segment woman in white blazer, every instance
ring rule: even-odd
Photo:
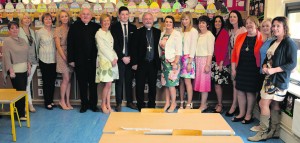
[[[32,22],[32,18],[31,17],[28,13],[23,13],[25,14],[21,15],[19,21],[20,21],[19,36],[19,37],[24,39],[28,45],[29,47],[29,59],[31,66],[31,71],[29,77],[28,75],[27,84],[26,90],[28,95],[29,109],[30,112],[36,112],[36,110],[33,105],[32,102],[31,87],[30,89],[32,78],[34,74],[38,64],[37,54],[36,45],[35,33],[33,29],[30,28]]]
[[[194,27],[193,29],[193,21],[192,16],[190,12],[185,12],[182,14],[181,21],[181,26],[182,30],[181,33],[183,37],[183,49],[182,54],[183,54],[180,59],[180,63],[181,67],[180,76],[181,77],[180,82],[180,109],[183,109],[184,103],[184,95],[185,89],[186,87],[187,95],[187,103],[185,109],[189,109],[193,108],[192,100],[193,92],[191,79],[195,79],[195,64],[194,60],[195,52],[197,46],[198,32]]]
[[[166,86],[167,90],[166,91],[166,102],[164,108],[168,112],[173,112],[177,105],[176,104],[176,91],[175,86],[179,85],[180,68],[179,61],[180,57],[182,54],[182,37],[179,31],[174,30],[174,18],[171,16],[166,16],[165,20],[164,18],[165,29],[161,34],[159,45],[159,54],[162,61],[162,76],[161,81],[163,86]],[[170,96],[171,98],[171,106],[170,103]]]
[[[107,14],[102,14],[100,18],[100,22],[102,27],[97,32],[95,36],[98,50],[97,64],[96,73],[96,83],[104,82],[106,84],[105,85],[102,92],[102,102],[101,106],[103,113],[109,114],[107,113],[113,112],[113,110],[110,105],[110,97],[112,81],[119,78],[117,63],[118,58],[116,53],[113,48],[114,40],[111,34],[109,29],[111,22],[111,17]]]

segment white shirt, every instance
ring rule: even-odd
[[[42,62],[47,63],[56,63],[56,49],[54,39],[53,37],[54,29],[51,29],[51,30],[50,34],[44,27],[36,31],[36,41],[39,54],[39,58]]]
[[[125,53],[125,36],[127,36],[127,39],[129,34],[127,33],[129,33],[128,28],[128,22],[124,22],[126,23],[120,21],[123,33],[123,51],[122,51],[124,55]],[[126,24],[127,35],[125,35],[124,24]],[[128,44],[128,43],[127,42],[127,44]],[[129,48],[129,47],[128,46],[128,48]]]

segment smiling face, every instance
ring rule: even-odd
[[[143,18],[143,23],[146,28],[151,28],[153,25],[154,18],[153,17],[151,14],[145,14]]]
[[[238,24],[238,17],[236,13],[232,12],[229,17],[229,20],[232,25]]]
[[[248,33],[255,33],[257,28],[256,24],[249,18],[246,20],[246,28]]]
[[[270,35],[271,33],[271,21],[266,21],[262,23],[261,29],[262,33],[264,33],[266,35]]]
[[[214,24],[214,25],[217,30],[221,29],[222,26],[222,22],[220,18],[219,17],[215,19]]]
[[[61,12],[59,18],[60,22],[63,24],[68,24],[69,22],[69,15],[65,12]]]
[[[166,18],[164,23],[167,30],[173,29],[173,20],[170,18]]]
[[[273,22],[272,29],[272,31],[274,35],[274,36],[278,37],[282,37],[286,34],[285,31],[283,23],[276,20]]]
[[[30,26],[31,22],[31,18],[27,15],[24,15],[22,20],[22,24],[25,26]]]
[[[89,23],[90,22],[92,18],[92,14],[90,10],[85,8],[86,9],[83,9],[80,15],[80,17],[83,23]]]
[[[52,25],[52,18],[50,16],[46,16],[46,18],[45,16],[43,20],[44,26],[49,27],[53,26]]]
[[[109,17],[104,18],[101,22],[101,24],[102,28],[107,29],[110,27],[111,22]]]
[[[201,33],[207,31],[208,26],[206,22],[204,21],[200,21],[198,24],[198,28],[199,28]]]
[[[13,37],[18,37],[19,31],[19,27],[16,25],[12,25],[9,30],[9,35]]]
[[[128,22],[129,16],[129,11],[125,10],[124,10],[120,12],[119,15],[119,19],[120,21],[126,23],[124,22]]]
[[[181,20],[182,24],[184,27],[188,27],[191,23],[191,21],[187,15],[185,18],[184,16]]]

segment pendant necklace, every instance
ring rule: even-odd
[[[146,36],[148,47],[147,48],[149,52],[151,51],[152,47],[151,46],[152,32],[151,32],[149,40],[147,34]]]

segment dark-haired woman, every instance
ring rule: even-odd
[[[42,17],[42,21],[44,25],[45,26],[37,31],[36,32],[36,40],[39,53],[39,66],[41,70],[43,83],[43,91],[45,108],[49,110],[52,110],[55,105],[54,106],[53,99],[55,86],[56,72],[56,51],[55,44],[53,36],[54,30],[52,27],[52,17],[49,13],[45,13]]]
[[[247,138],[251,141],[256,141],[265,140],[271,138],[279,138],[280,120],[280,109],[279,102],[283,101],[288,89],[291,71],[296,67],[297,61],[297,47],[295,43],[289,36],[289,30],[286,17],[277,17],[272,20],[272,31],[276,39],[271,42],[270,47],[267,51],[266,57],[264,61],[262,72],[268,77],[265,79],[264,84],[260,91],[261,95],[261,99],[259,103],[260,108],[261,112],[260,119],[260,129],[255,136]],[[273,83],[274,88],[268,88],[265,86],[268,82],[268,78]]]
[[[198,20],[198,27],[200,31],[199,36],[197,41],[197,45],[195,57],[196,70],[194,82],[194,90],[198,92],[201,92],[201,104],[199,109],[203,112],[204,112],[208,109],[207,102],[208,92],[210,92],[211,88],[211,69],[212,59],[214,48],[215,38],[213,34],[208,30],[210,23],[210,19],[206,16],[200,16]]]
[[[220,113],[222,110],[222,85],[224,85],[228,84],[230,79],[229,66],[230,63],[228,55],[228,48],[229,36],[228,32],[224,29],[225,23],[222,16],[215,16],[213,20],[214,24],[213,22],[212,32],[214,35],[216,39],[215,38],[214,54],[212,60],[212,79],[215,85],[215,91],[217,95],[218,103],[215,108],[215,113]]]
[[[226,23],[229,25],[227,25],[229,32],[230,42],[228,45],[229,54],[229,58],[231,58],[231,55],[233,48],[234,47],[237,36],[241,34],[241,33],[245,33],[247,31],[245,27],[244,26],[243,22],[242,17],[239,11],[235,10],[233,10],[229,13],[229,17]],[[225,115],[228,116],[232,116],[237,113],[238,113],[237,106],[238,106],[236,89],[235,87],[236,83],[234,79],[232,79],[233,83],[233,99],[232,104],[229,111],[227,111]]]
[[[9,76],[11,80],[13,88],[14,88],[18,91],[26,91],[27,81],[27,76],[30,75],[31,67],[29,56],[29,49],[28,45],[24,39],[18,36],[19,32],[19,27],[18,23],[12,21],[8,23],[9,35],[9,37],[5,38],[4,42],[3,43],[3,58],[2,56],[3,70],[4,82],[6,82],[6,76]],[[25,113],[25,96],[15,103],[20,119],[20,120],[24,121],[26,120]]]

